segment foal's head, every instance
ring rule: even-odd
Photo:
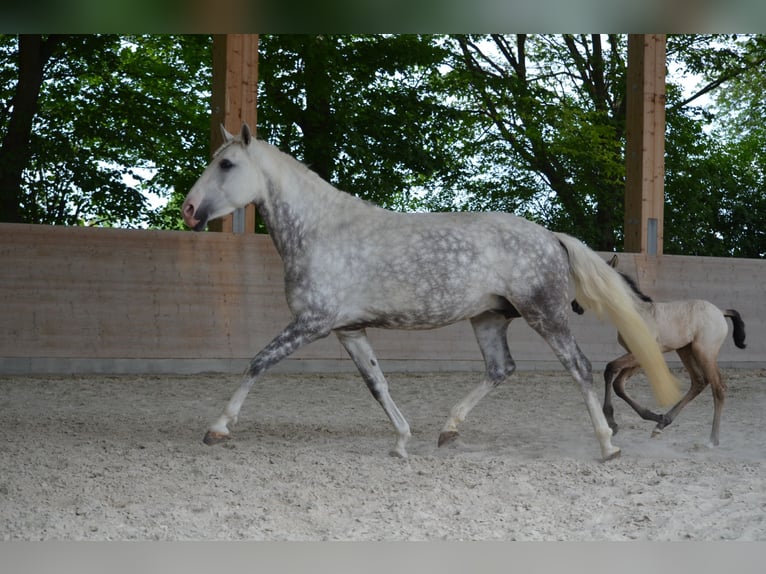
[[[249,149],[253,141],[249,127],[243,124],[240,134],[236,137],[221,127],[224,139],[224,143],[215,154],[211,162],[188,193],[182,208],[183,221],[197,232],[204,229],[208,221],[224,216],[253,201],[255,193],[259,186],[258,178]]]

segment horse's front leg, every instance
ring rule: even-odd
[[[407,458],[406,444],[411,436],[409,425],[389,394],[388,384],[384,376],[364,330],[356,330],[352,331],[335,331],[338,338],[354,362],[373,396],[380,404],[394,426],[397,434],[397,439],[394,449],[389,453],[393,456]]]
[[[294,320],[276,337],[251,360],[247,373],[247,377],[231,398],[223,413],[209,428],[203,440],[204,444],[213,445],[230,438],[229,425],[236,423],[242,404],[258,376],[269,368],[301,347],[305,345],[328,335],[331,331],[330,321],[320,315],[309,314],[299,316]]]
[[[632,354],[627,354],[614,362],[622,361],[618,374],[613,383],[613,387],[615,394],[625,401],[642,419],[662,423],[666,421],[665,415],[656,413],[641,405],[631,398],[625,390],[625,386],[628,379],[640,370],[640,367]],[[608,366],[604,377],[609,370]]]

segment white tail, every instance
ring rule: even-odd
[[[574,278],[577,301],[586,309],[593,310],[602,320],[608,318],[617,328],[627,346],[646,373],[656,398],[661,406],[667,406],[680,400],[679,382],[670,372],[655,339],[637,310],[635,296],[631,293],[618,273],[578,239],[562,233],[554,234],[564,246],[569,254],[570,270]]]

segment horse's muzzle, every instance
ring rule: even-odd
[[[195,231],[202,231],[205,227],[207,222],[207,218],[204,213],[194,213],[201,211],[197,209],[196,210],[193,204],[186,201],[182,208],[182,214],[184,223]]]

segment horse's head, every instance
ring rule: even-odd
[[[211,162],[188,193],[182,208],[182,213],[185,224],[197,231],[203,230],[209,220],[224,216],[253,201],[255,185],[253,170],[253,161],[248,149],[253,141],[248,124],[243,124],[239,137],[232,135],[221,126],[224,139],[224,143],[214,156]]]

